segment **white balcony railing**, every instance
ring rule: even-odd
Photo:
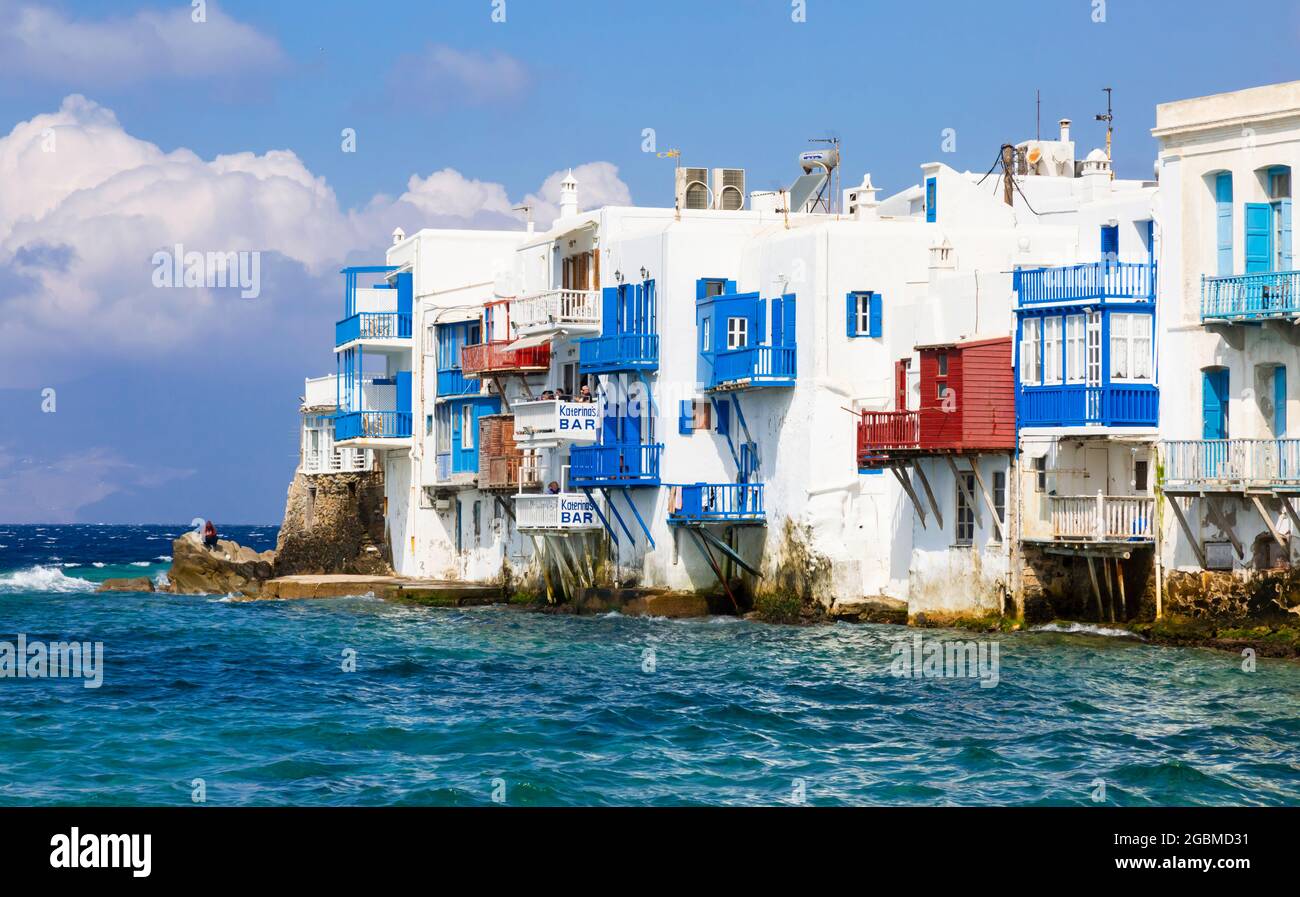
[[[602,524],[591,500],[581,493],[562,492],[537,494],[518,494],[514,496],[517,528],[522,532],[533,531],[586,531],[600,528]]]
[[[321,450],[308,450],[304,452],[302,460],[302,472],[309,475],[320,474],[369,471],[372,467],[372,453],[368,450],[344,447],[346,448],[335,448],[331,451]]]
[[[1227,439],[1167,441],[1165,445],[1164,486],[1169,487],[1217,488],[1234,490],[1252,487],[1270,487],[1280,485],[1300,485],[1300,439]]]
[[[1145,541],[1153,539],[1154,498],[1142,496],[1106,496],[1100,493],[1095,496],[1053,496],[1050,500],[1051,521],[1054,537],[1060,539],[1079,539],[1095,541]]]
[[[600,292],[593,290],[578,290],[558,289],[523,297],[512,302],[510,309],[510,321],[519,336],[525,336],[562,331],[589,333],[598,332],[600,325]]]
[[[560,442],[593,443],[597,440],[601,427],[600,405],[595,402],[582,402],[555,400],[539,400],[513,404],[515,442],[522,444],[556,443]]]
[[[305,379],[303,402],[304,407],[335,407],[338,399],[337,386],[337,374]]]

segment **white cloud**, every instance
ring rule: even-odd
[[[396,60],[388,78],[388,86],[391,93],[409,103],[413,97],[419,97],[423,103],[444,106],[463,104],[468,105],[498,102],[514,99],[527,91],[532,80],[524,64],[500,50],[487,53],[460,50],[443,44],[428,44],[419,52],[402,54]]]
[[[191,78],[224,77],[238,80],[285,64],[285,55],[276,40],[225,14],[212,1],[206,4],[206,21],[194,22],[189,3],[177,3],[168,11],[141,10],[130,16],[94,20],[70,17],[56,8],[13,0],[0,0],[0,71],[27,79],[63,84],[95,84],[105,88],[133,84],[152,78]]]
[[[111,111],[77,95],[67,97],[56,112],[37,115],[0,138],[0,358],[0,387],[46,385],[93,368],[97,360],[212,358],[216,354],[307,352],[328,345],[329,333],[307,333],[334,312],[338,268],[350,260],[378,260],[394,227],[522,227],[522,216],[510,210],[521,203],[535,206],[534,220],[544,227],[555,215],[562,172],[551,174],[536,192],[513,202],[502,184],[468,178],[451,168],[410,177],[400,197],[376,196],[359,210],[341,210],[332,189],[289,150],[221,155],[207,161],[185,148],[167,152],[126,132]],[[154,288],[152,254],[178,244],[197,252],[261,251],[263,286],[260,299],[242,301],[220,291]],[[628,190],[608,161],[576,166],[582,207],[630,202]]]

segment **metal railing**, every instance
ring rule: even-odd
[[[521,531],[538,530],[584,530],[599,529],[602,525],[593,502],[581,493],[561,492],[562,493],[518,494],[514,496],[517,529]]]
[[[1244,487],[1300,484],[1300,439],[1224,439],[1220,440],[1178,440],[1164,442],[1164,483],[1165,487],[1196,486]]]
[[[1145,541],[1153,538],[1154,498],[1142,496],[1107,496],[1100,494],[1094,496],[1050,496],[1050,510],[1054,538],[1102,541]]]
[[[579,341],[579,369],[585,372],[609,372],[621,370],[648,370],[657,368],[659,359],[659,338],[657,334],[626,333],[585,339]]]
[[[1017,292],[1020,305],[1047,304],[1061,302],[1115,298],[1143,301],[1155,301],[1157,276],[1155,264],[1108,261],[1074,265],[1016,270],[1013,274],[1013,288]]]
[[[364,438],[409,438],[412,434],[412,414],[407,412],[387,411],[362,411],[341,413],[334,416],[335,430],[334,440],[338,442],[349,439]]]
[[[723,351],[716,355],[713,367],[712,387],[742,381],[750,381],[758,385],[765,383],[772,385],[793,385],[796,375],[796,348],[792,346],[754,346],[745,348]]]
[[[412,315],[383,312],[363,312],[344,319],[336,323],[336,347],[358,340],[379,339],[410,339],[412,334]]]
[[[669,523],[745,521],[760,522],[765,519],[764,498],[764,483],[737,483],[719,484],[698,483],[673,486],[670,494]]]
[[[1201,298],[1201,320],[1255,320],[1300,317],[1300,271],[1281,271],[1227,276],[1202,277]]]
[[[658,485],[660,474],[660,460],[664,447],[662,443],[648,444],[616,444],[575,446],[570,451],[569,479],[575,484],[597,486],[609,484]]]
[[[567,326],[592,328],[599,326],[601,315],[601,299],[599,291],[585,290],[556,289],[520,298],[512,302],[510,308],[510,323],[520,334]]]

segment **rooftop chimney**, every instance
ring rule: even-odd
[[[1064,118],[1059,121],[1060,131],[1060,142],[1070,142],[1070,130],[1071,120],[1067,118]]]
[[[399,227],[392,232],[392,240],[394,245],[395,245],[405,239],[405,232]]]
[[[561,185],[559,211],[560,218],[565,218],[577,215],[578,211],[577,182],[571,168]]]

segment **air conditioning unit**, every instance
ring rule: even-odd
[[[710,208],[709,199],[708,170],[704,168],[680,167],[675,169],[676,175],[675,191],[677,208],[687,210],[702,210]]]
[[[744,169],[724,168],[713,168],[712,173],[714,209],[734,211],[743,209],[745,193],[745,173]]]

